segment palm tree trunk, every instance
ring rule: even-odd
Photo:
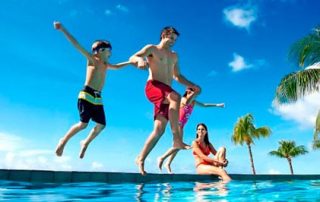
[[[295,174],[293,172],[292,162],[291,158],[287,158],[289,164],[291,175]]]
[[[255,167],[254,166],[253,157],[250,144],[247,144],[249,152],[250,159],[252,171],[254,176],[255,175],[256,175]]]

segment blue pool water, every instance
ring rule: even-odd
[[[238,181],[234,180],[226,184],[219,182],[208,183],[188,182],[159,183],[137,184],[118,184],[96,183],[81,183],[59,184],[46,184],[6,181],[0,181],[0,201],[4,200],[13,201],[106,201],[174,201],[265,201],[320,201],[320,180],[275,181]]]

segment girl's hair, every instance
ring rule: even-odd
[[[195,91],[191,88],[187,88],[184,94],[183,93],[183,97],[187,97],[187,92],[188,90],[193,91]]]
[[[196,130],[197,130],[199,126],[203,126],[205,129],[206,130],[206,134],[204,138],[204,141],[207,146],[210,144],[208,136],[209,136],[208,130],[206,125],[203,123],[199,123],[198,125],[197,123]],[[196,132],[196,138],[198,138],[198,134]]]

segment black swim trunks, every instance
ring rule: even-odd
[[[80,91],[78,98],[78,108],[81,122],[88,123],[90,119],[91,119],[97,123],[104,125],[106,125],[106,119],[101,96],[101,92],[94,89],[88,86],[85,86],[83,90]]]

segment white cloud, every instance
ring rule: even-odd
[[[232,61],[228,64],[231,68],[232,66],[232,71],[235,72],[241,71],[241,70],[250,68],[254,65],[250,64],[247,64],[244,58],[244,57],[241,56],[236,53],[234,53],[233,56],[234,57],[233,61]]]
[[[17,136],[12,134],[8,134],[6,133],[0,132],[0,151],[13,151],[18,149],[21,148],[22,144],[22,140],[21,138]]]
[[[20,137],[16,135],[14,135],[4,132],[0,132],[0,151],[2,151],[0,154],[0,167],[7,169],[31,169],[54,170],[70,170],[74,168],[71,165],[71,161],[70,157],[64,156],[59,158],[55,156],[54,151],[50,150],[38,149],[29,149],[28,146],[32,145],[29,140]]]
[[[273,109],[272,113],[279,115],[284,119],[288,120],[292,120],[296,122],[303,128],[313,128],[315,123],[316,116],[320,107],[320,94],[319,92],[315,92],[308,95],[294,103],[286,104],[280,104],[274,101],[272,104]]]
[[[97,162],[92,162],[91,166],[92,170],[97,171],[101,171],[105,170],[104,167],[105,166],[101,163]]]
[[[320,69],[320,62],[316,62],[318,63],[314,63],[314,64],[307,67],[304,69]]]
[[[116,6],[116,10],[117,9],[121,11],[126,13],[130,11],[129,10],[126,6],[119,4]]]
[[[111,10],[110,9],[106,9],[104,13],[105,15],[109,16],[113,14]]]
[[[271,169],[267,172],[270,174],[281,174],[280,171],[279,171],[275,169]]]
[[[114,14],[121,13],[128,13],[129,11],[128,7],[127,7],[123,5],[119,4],[115,6],[115,9],[105,9],[104,14],[107,16],[116,15]]]
[[[223,10],[224,15],[225,19],[233,25],[240,28],[244,28],[248,30],[253,22],[256,21],[257,17],[257,13],[256,8],[252,7],[248,8],[240,7],[231,7]]]

